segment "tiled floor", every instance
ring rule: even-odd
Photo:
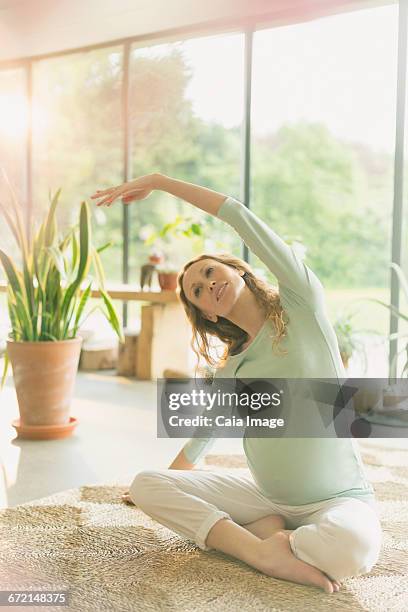
[[[156,383],[139,381],[116,376],[111,371],[107,373],[78,373],[71,414],[78,418],[79,423],[73,436],[64,440],[44,441],[18,440],[10,421],[18,417],[18,406],[11,376],[0,396],[0,467],[3,461],[3,470],[0,469],[0,506],[12,506],[70,488],[82,485],[114,482],[129,483],[138,470],[150,468],[167,468],[183,444],[185,439],[156,439]],[[241,440],[218,440],[212,452],[241,452]]]

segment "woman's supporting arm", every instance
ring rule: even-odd
[[[216,216],[221,205],[226,200],[227,196],[204,187],[173,178],[158,173],[154,175],[153,182],[154,188],[171,194],[188,202],[193,205],[210,214]]]
[[[169,469],[171,469],[190,470],[194,468],[195,464],[188,461],[186,456],[184,452],[184,446],[172,462],[169,467]]]

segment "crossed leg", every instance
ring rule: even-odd
[[[283,516],[272,514],[242,526],[261,539],[266,540],[279,531],[283,532],[287,535],[284,541],[289,542],[289,535],[292,530],[285,530],[285,520]],[[332,583],[334,592],[338,592],[341,586],[339,582],[330,579]],[[290,559],[293,554],[290,549]],[[285,547],[287,549],[286,544]]]
[[[275,514],[271,514],[250,522],[237,524],[231,519],[218,521],[208,533],[207,543],[210,548],[214,548],[241,559],[265,573],[274,577],[295,582],[317,586],[329,593],[339,591],[340,584],[312,565],[299,559],[294,555],[289,542],[289,535],[292,530],[284,530],[285,522],[282,516]],[[145,486],[154,487],[158,483],[154,473],[149,472],[139,475],[136,488],[135,481],[132,485],[134,498],[136,494],[137,505],[148,514],[152,516],[158,508],[149,508],[149,504],[144,503],[146,497]],[[125,493],[122,497],[124,502],[133,504],[130,493]],[[250,549],[255,551],[254,559],[248,557],[248,553]],[[165,524],[159,515],[152,517]],[[259,550],[262,554],[258,554],[258,545],[263,542],[262,546]],[[229,548],[234,541],[233,550]],[[170,477],[169,471],[164,472]],[[152,483],[151,476],[156,482]],[[238,549],[234,550],[237,543]]]

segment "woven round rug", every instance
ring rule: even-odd
[[[379,439],[374,444],[362,443],[362,452],[368,477],[375,487],[384,535],[380,560],[369,574],[346,580],[338,593],[327,595],[318,589],[271,578],[237,560],[215,551],[202,552],[192,541],[180,537],[152,520],[137,508],[121,503],[121,495],[127,488],[126,483],[115,486],[84,486],[0,511],[0,590],[69,590],[69,605],[65,608],[48,605],[47,610],[100,611],[212,611],[312,612],[321,611],[408,611],[408,450],[383,448]],[[248,473],[244,456],[208,455],[204,469],[236,470]],[[29,609],[45,610],[37,605]],[[12,609],[28,609],[21,606]]]

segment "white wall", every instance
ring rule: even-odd
[[[9,60],[52,53],[135,36],[145,37],[151,34],[194,26],[203,32],[211,26],[227,30],[233,20],[235,27],[251,23],[259,24],[275,22],[279,24],[347,10],[390,3],[394,0],[0,0],[0,61]]]

